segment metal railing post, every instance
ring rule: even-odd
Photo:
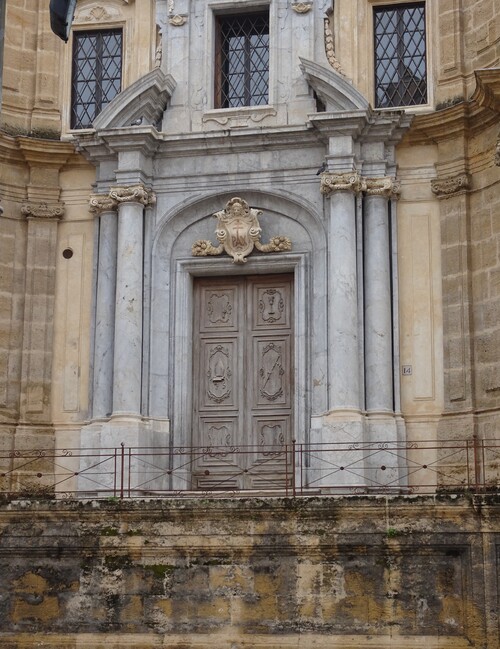
[[[123,499],[124,497],[124,479],[125,457],[125,445],[123,441],[121,444],[121,468],[120,489],[120,498]]]

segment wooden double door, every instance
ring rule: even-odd
[[[260,276],[240,276],[224,278],[197,278],[194,284],[193,396],[194,406],[193,437],[193,480],[195,488],[218,489],[259,489],[281,487],[291,480],[289,446],[293,428],[294,345],[293,334],[293,274]]]

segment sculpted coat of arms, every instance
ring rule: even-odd
[[[291,240],[285,236],[275,236],[266,244],[262,244],[260,240],[262,230],[257,218],[262,214],[261,210],[250,208],[247,202],[237,196],[228,201],[224,210],[217,212],[213,215],[217,220],[216,236],[219,242],[219,246],[213,246],[209,240],[197,240],[192,247],[192,256],[200,256],[219,255],[225,252],[233,257],[233,263],[245,263],[249,254],[253,251],[254,247],[261,252],[277,252],[291,250]]]

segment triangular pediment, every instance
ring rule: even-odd
[[[353,86],[351,82],[338,72],[306,59],[300,58],[302,71],[310,86],[325,105],[327,112],[361,110],[365,110],[369,108],[369,103],[365,97]]]
[[[160,68],[156,68],[139,79],[117,95],[102,111],[94,121],[93,127],[97,130],[128,127],[136,124],[147,125],[154,125],[160,120],[176,85],[172,76],[165,74]]]

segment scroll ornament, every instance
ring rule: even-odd
[[[22,205],[21,209],[21,213],[28,218],[61,219],[64,214],[64,203],[59,203],[49,204],[44,202],[38,203],[31,203],[27,202]]]
[[[431,180],[431,188],[433,193],[439,198],[446,198],[468,190],[470,187],[470,176],[466,173],[462,173],[457,175],[444,178],[438,178]]]
[[[262,214],[261,210],[250,208],[247,202],[237,196],[228,201],[224,210],[217,212],[213,215],[217,220],[216,236],[219,242],[219,246],[215,246],[208,240],[197,240],[192,247],[192,256],[216,256],[225,252],[233,257],[233,263],[246,263],[248,255],[252,252],[254,247],[261,252],[278,252],[291,250],[292,244],[289,238],[281,235],[272,237],[268,244],[262,244],[260,240],[262,230],[257,218]]]
[[[321,175],[321,183],[320,190],[322,194],[329,195],[335,191],[351,191],[356,193],[362,191],[363,187],[361,177],[357,172],[353,172],[337,174],[327,172],[322,174]]]
[[[107,212],[111,211],[115,211],[117,206],[117,201],[108,195],[102,195],[96,194],[92,195],[89,201],[89,210],[90,212],[98,215]]]
[[[141,203],[142,205],[147,206],[154,204],[156,200],[155,194],[153,192],[142,185],[134,185],[136,186],[118,187],[112,188],[109,194],[109,197],[118,203],[135,202]]]

